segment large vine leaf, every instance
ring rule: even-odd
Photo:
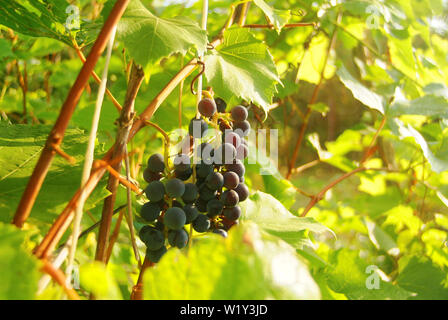
[[[194,243],[187,253],[173,248],[164,256],[156,267],[147,269],[144,275],[144,299],[164,299],[203,300],[208,299],[225,300],[298,299],[320,299],[320,293],[306,266],[298,257],[294,249],[281,240],[261,232],[259,228],[254,223],[246,223],[231,230],[227,239],[211,234]]]
[[[268,113],[273,96],[276,91],[275,87],[276,83],[281,83],[272,57],[266,45],[252,35],[249,30],[243,29],[229,29],[224,34],[224,43],[213,52],[205,57],[205,74],[209,83],[218,96],[228,101],[232,96],[236,96],[248,101],[253,102],[261,106]]]
[[[391,116],[410,115],[417,115],[432,116],[439,117],[448,118],[448,103],[447,99],[441,96],[436,96],[431,94],[412,100],[407,100],[401,99],[394,102],[389,109],[387,113]]]
[[[201,29],[196,22],[186,17],[180,16],[168,19],[160,18],[153,15],[139,0],[134,0],[129,5],[118,25],[117,34],[124,42],[127,51],[138,64],[142,65],[146,73],[149,73],[149,67],[163,58],[175,53],[180,53],[185,55],[190,48],[195,47],[201,55],[206,50],[207,42],[207,36],[205,31]]]
[[[32,255],[28,253],[22,248],[25,236],[25,232],[19,230],[11,225],[0,223],[0,300],[12,300],[19,299],[23,300],[35,298],[39,276],[38,267],[38,261]]]
[[[67,1],[53,0],[30,0],[16,1],[0,0],[0,24],[10,28],[17,32],[34,37],[46,37],[56,39],[72,46],[72,43],[69,32],[66,28],[65,24],[70,17],[71,12],[66,13],[66,8],[70,5]],[[77,34],[79,30],[72,30]]]
[[[0,221],[10,222],[36,163],[39,157],[51,127],[44,125],[0,125]],[[56,156],[38,196],[30,217],[40,224],[51,223],[58,213],[59,214],[76,191],[80,185],[83,162],[88,136],[78,129],[68,129],[65,135],[62,148],[76,160],[76,164],[72,166],[63,158]],[[104,183],[100,183],[85,205],[86,211],[109,194],[104,187]]]
[[[382,279],[378,271],[374,271],[374,266],[368,264],[365,260],[360,258],[357,251],[353,251],[348,249],[340,249],[332,254],[330,264],[326,267],[325,272],[328,279],[328,284],[331,289],[336,292],[345,294],[350,299],[359,300],[363,299],[370,300],[387,300],[394,299],[401,300],[406,299],[412,294],[403,288]],[[368,284],[374,277],[378,282],[378,286],[369,288]]]
[[[337,74],[342,82],[352,93],[355,98],[368,107],[376,110],[383,114],[385,113],[384,102],[382,97],[364,86],[350,74],[350,73],[343,65],[338,69]]]
[[[272,24],[277,31],[278,32],[287,24],[291,16],[291,14],[290,10],[284,10],[276,9],[270,6],[263,0],[253,0],[254,4],[260,8]]]
[[[251,197],[241,204],[244,213],[243,214],[242,220],[248,220],[254,222],[267,232],[280,238],[296,248],[303,248],[303,245],[308,244],[308,238],[303,232],[307,230],[315,233],[332,232],[331,230],[309,217],[298,217],[289,212],[279,201],[272,196],[257,190]]]

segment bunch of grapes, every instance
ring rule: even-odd
[[[204,138],[209,128],[209,123],[220,130],[220,143],[215,146],[211,143],[207,142],[198,143],[194,151],[197,161],[192,166],[190,155],[182,152],[174,156],[172,167],[168,168],[168,161],[160,154],[152,154],[143,173],[145,181],[149,183],[144,191],[149,201],[141,207],[140,216],[149,224],[140,229],[139,236],[147,248],[147,256],[151,262],[158,262],[167,250],[166,241],[171,247],[184,248],[188,244],[189,234],[184,227],[189,224],[197,233],[212,232],[227,238],[227,232],[232,226],[237,224],[241,214],[241,209],[238,204],[249,197],[249,189],[244,183],[245,168],[243,162],[248,154],[248,147],[245,138],[250,133],[250,125],[247,120],[248,112],[244,106],[235,106],[228,115],[226,112],[226,103],[220,98],[213,99],[205,98],[198,103],[198,109],[201,117],[192,119],[189,125],[189,142]]]

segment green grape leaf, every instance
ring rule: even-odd
[[[350,299],[359,300],[363,299],[368,300],[401,300],[406,299],[412,294],[403,288],[382,279],[378,269],[375,265],[369,265],[365,260],[360,258],[357,251],[353,251],[348,249],[341,249],[331,254],[330,263],[325,270],[328,280],[328,284],[331,289],[336,292],[345,294]]]
[[[444,171],[448,170],[448,160],[438,158],[434,154],[430,148],[428,143],[422,135],[415,129],[410,125],[405,126],[400,120],[396,119],[395,123],[398,125],[399,129],[400,137],[403,138],[412,137],[415,141],[417,145],[419,145],[425,157],[431,165],[431,169],[435,172],[440,173]]]
[[[276,9],[270,6],[263,0],[253,0],[254,4],[260,8],[266,16],[271,24],[272,24],[277,32],[281,32],[280,31],[288,22],[291,17],[291,13],[290,10],[282,10]]]
[[[70,14],[65,12],[66,9],[70,4],[64,0],[65,5],[61,5],[61,1],[53,0],[31,0],[16,1],[0,0],[0,24],[10,28],[17,32],[34,37],[46,37],[55,39],[71,45],[72,43],[65,25]]]
[[[0,221],[10,222],[31,174],[42,150],[51,127],[44,125],[0,125]],[[62,147],[66,152],[75,158],[77,164],[71,165],[63,158],[56,156],[40,191],[30,217],[35,221],[45,225],[52,222],[56,216],[60,213],[79,187],[88,136],[78,129],[67,129]],[[93,208],[97,202],[105,198],[108,194],[102,181],[86,202],[85,209]]]
[[[446,278],[446,273],[435,265],[428,258],[412,256],[404,267],[400,266],[401,270],[397,279],[398,284],[402,287],[411,292],[416,293],[413,298],[427,300],[448,300],[448,289],[442,284]]]
[[[384,102],[382,97],[369,89],[363,85],[351,75],[347,69],[343,65],[338,69],[337,74],[342,82],[353,94],[354,98],[358,100],[365,105],[370,108],[378,111],[383,114],[385,113]]]
[[[22,248],[25,237],[25,232],[19,230],[13,226],[8,224],[0,223],[0,300],[23,300],[34,299],[37,291],[37,285],[39,278],[39,274],[38,270],[39,264],[38,260],[28,253]]]
[[[412,100],[405,100],[401,99],[393,103],[390,107],[388,111],[388,115],[393,117],[397,117],[401,115],[418,115],[448,118],[448,100],[441,96],[437,96],[429,94],[419,98]]]
[[[118,300],[122,299],[120,291],[111,271],[102,264],[103,263],[95,262],[94,263],[86,264],[81,266],[80,273],[80,283],[83,288],[93,293],[96,299],[101,300]]]
[[[119,38],[123,40],[128,53],[139,64],[143,66],[146,74],[149,73],[151,65],[158,62],[161,59],[175,53],[180,53],[184,55],[194,46],[200,55],[205,52],[207,44],[207,38],[206,31],[202,30],[196,22],[186,17],[180,16],[168,19],[160,18],[152,14],[140,1],[135,0],[130,3],[118,25],[117,32]]]
[[[299,217],[295,216],[284,207],[279,201],[269,194],[258,191],[248,199],[240,204],[243,210],[242,220],[246,220],[254,222],[267,232],[280,238],[297,248],[302,248],[306,241],[306,236],[303,231],[308,230],[315,233],[331,232],[335,236],[331,230],[309,217]]]
[[[233,28],[225,31],[224,36],[224,43],[211,53],[205,56],[205,74],[209,83],[213,88],[214,92],[225,100],[230,100],[232,96],[236,96],[250,102],[260,105],[267,114],[273,96],[276,91],[275,87],[276,83],[281,83],[272,57],[266,45],[252,35],[248,29],[235,29]]]
[[[229,237],[225,239],[217,235],[210,234],[195,242],[187,253],[176,249],[171,249],[162,258],[156,267],[147,269],[144,275],[144,298],[153,300],[166,299],[198,300],[211,299],[225,300],[282,299],[320,299],[320,293],[306,266],[299,258],[294,249],[279,239],[263,233],[254,223],[245,223],[229,231]]]

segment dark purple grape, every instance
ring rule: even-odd
[[[239,105],[232,108],[231,112],[231,116],[234,121],[244,121],[246,120],[248,116],[248,112],[246,108],[243,106]]]
[[[216,197],[216,190],[210,190],[207,186],[206,184],[205,184],[200,187],[199,188],[199,198],[205,201],[208,201]]]
[[[246,157],[247,158],[249,150],[247,146],[243,144],[241,144],[236,150],[236,159],[243,161]]]
[[[163,198],[165,194],[165,188],[162,182],[158,181],[151,181],[145,189],[145,193],[148,199],[152,202],[157,202],[163,199]]]
[[[234,130],[234,132],[238,134],[241,137],[248,136],[250,132],[251,127],[249,122],[246,120],[244,121],[238,122],[234,122],[233,126]]]
[[[199,212],[197,208],[194,204],[186,204],[183,208],[184,211],[186,216],[186,220],[185,224],[188,224],[195,220],[196,218],[199,214]],[[206,211],[205,209],[204,212]]]
[[[190,162],[190,158],[188,155],[184,154],[179,154],[174,157],[173,162],[176,171],[177,170],[180,172],[184,172],[190,169],[191,169]]]
[[[199,102],[198,107],[200,114],[206,117],[211,117],[216,113],[217,109],[217,107],[215,103],[212,99],[206,98],[204,98]]]
[[[221,173],[217,172],[212,172],[207,176],[206,181],[206,183],[207,187],[211,190],[216,190],[221,189],[224,183],[224,179]]]
[[[240,181],[239,177],[235,172],[229,171],[223,174],[224,181],[224,185],[223,186],[228,189],[233,189],[237,187]]]
[[[156,250],[151,250],[147,249],[146,254],[146,256],[150,262],[157,263],[159,262],[163,255],[167,252],[167,248],[164,246],[163,245],[160,249]]]
[[[249,195],[249,191],[248,187],[244,183],[240,183],[234,190],[236,191],[239,197],[239,201],[241,202],[246,200],[247,199]]]
[[[198,210],[198,211],[203,213],[207,212],[207,204],[209,202],[200,198],[196,201],[196,203],[195,204]]]
[[[193,222],[193,229],[197,232],[202,233],[207,231],[210,227],[210,221],[208,217],[202,214],[200,214]]]
[[[147,166],[150,171],[155,172],[163,172],[163,171],[165,168],[164,159],[162,155],[157,153],[152,155],[151,155],[149,159],[148,158]]]
[[[223,192],[221,196],[221,200],[227,208],[228,207],[232,207],[238,204],[239,200],[239,197],[237,192],[233,190],[227,190]]]
[[[207,164],[203,162],[202,162],[196,165],[196,172],[197,176],[201,178],[206,178],[212,171],[213,173],[213,165],[211,164]]]
[[[227,238],[228,235],[226,231],[222,229],[215,229],[211,232],[217,234],[225,238]]]
[[[143,177],[146,182],[149,183],[153,181],[157,181],[161,179],[162,175],[162,173],[160,172],[153,172],[147,168],[143,171]]]
[[[183,229],[179,230],[175,230],[177,231],[172,230],[168,232],[168,242],[172,247],[176,247],[180,249],[184,248],[187,245],[189,237],[187,232]]]
[[[227,171],[231,171],[236,173],[239,177],[243,177],[245,172],[245,168],[243,163],[239,160],[235,160],[234,162],[230,164],[226,164],[225,167]]]
[[[184,225],[186,221],[186,217],[185,213],[181,208],[175,207],[170,207],[166,212],[164,216],[164,223],[168,229],[175,230],[180,230]]]
[[[185,191],[185,185],[183,181],[179,179],[175,178],[170,178],[166,183],[165,188],[167,193],[169,197],[174,198],[181,198]]]
[[[224,206],[223,202],[217,199],[211,199],[207,204],[207,214],[208,216],[213,218],[214,217],[221,214],[223,210]]]
[[[218,97],[214,99],[215,103],[217,107],[217,111],[220,113],[225,113],[226,111],[227,103],[221,98]]]
[[[162,232],[154,228],[150,228],[145,233],[144,231],[143,236],[141,239],[145,244],[148,250],[157,250],[161,248],[164,244],[165,240],[164,236]]]
[[[161,211],[159,204],[150,202],[147,202],[142,206],[140,211],[140,215],[144,220],[148,222],[152,222],[156,220],[159,216]]]
[[[205,136],[207,132],[208,128],[208,125],[206,121],[202,119],[198,119],[194,118],[190,121],[189,128],[189,135],[197,139],[199,139]]]
[[[233,207],[228,207],[223,210],[223,214],[226,219],[230,221],[235,221],[239,219],[241,215],[241,209],[239,206],[235,206]]]
[[[223,135],[223,143],[228,143],[232,145],[236,148],[238,148],[239,147],[241,143],[241,139],[240,136],[231,130],[226,130]]]
[[[235,148],[232,144],[228,143],[223,143],[215,149],[214,156],[214,163],[220,165],[231,163],[235,158],[236,154],[236,150]]]
[[[182,196],[182,200],[186,203],[192,203],[197,199],[198,195],[198,189],[196,185],[192,183],[188,183],[186,184],[185,185],[185,190],[183,195]]]
[[[184,181],[188,180],[191,176],[193,172],[193,170],[194,169],[190,168],[185,171],[182,171],[177,168],[175,168],[174,173],[175,177],[183,181]]]

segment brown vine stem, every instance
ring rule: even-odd
[[[72,115],[88,81],[89,77],[101,54],[104,50],[115,26],[118,22],[125,10],[130,0],[117,0],[103,27],[98,36],[75,82],[70,90],[57,119],[47,139],[47,142],[43,149],[39,159],[35,167],[20,201],[14,217],[13,222],[20,229],[28,217],[48,171],[55,154],[54,150],[50,145],[52,144],[59,145],[61,144],[66,130]]]
[[[114,231],[111,236],[110,239],[109,246],[108,244],[106,255],[106,262],[107,264],[111,256],[113,247],[115,243],[118,238],[121,225],[121,224],[125,210],[124,208],[123,210],[121,210],[115,225]]]
[[[289,165],[287,174],[285,179],[290,179],[294,167],[302,144],[303,140],[309,121],[312,111],[311,105],[315,103],[324,78],[325,71],[331,51],[335,44],[336,40],[337,31],[337,27],[335,26],[328,46],[320,76],[319,82],[314,89],[306,111],[302,125],[300,129],[298,138]],[[338,21],[342,20],[342,14],[338,14]]]
[[[145,272],[147,268],[153,267],[156,264],[152,262],[146,257],[145,258],[143,264],[140,270],[139,276],[137,282],[137,284],[133,287],[131,295],[131,300],[143,300],[143,280],[144,272]]]
[[[375,134],[371,142],[365,152],[363,156],[361,161],[361,165],[365,163],[370,156],[371,156],[374,149],[375,144],[379,135],[381,131],[384,127],[386,123],[387,117],[384,115],[380,124],[379,128],[377,129]]]
[[[43,262],[43,266],[41,267],[41,271],[51,276],[52,279],[62,287],[64,291],[71,300],[80,300],[80,298],[76,291],[74,289],[70,288],[66,285],[66,279],[64,273],[59,269],[54,268],[51,263],[45,260]]]
[[[132,63],[129,82],[124,105],[118,120],[118,130],[113,152],[113,158],[120,158],[124,157],[130,129],[132,125],[135,113],[134,112],[134,105],[137,94],[144,78],[144,73],[142,68],[136,64]],[[110,174],[107,185],[107,189],[112,193],[107,197],[105,199],[102,214],[101,222],[98,235],[98,241],[95,259],[104,263],[107,263],[107,258],[106,251],[108,246],[110,230],[113,213],[113,208],[115,204],[117,189],[119,181],[115,175]],[[116,171],[119,173],[121,169],[121,161],[110,166]]]
[[[116,99],[110,91],[110,90],[106,88],[105,91],[108,96],[111,100],[114,105],[117,109],[119,111],[121,111],[122,107],[121,105]],[[86,59],[81,49],[76,42],[77,41],[73,41],[73,44],[76,52],[81,61],[84,63],[86,62]],[[94,70],[93,69],[91,74],[95,81],[99,84],[101,83],[101,80]]]

